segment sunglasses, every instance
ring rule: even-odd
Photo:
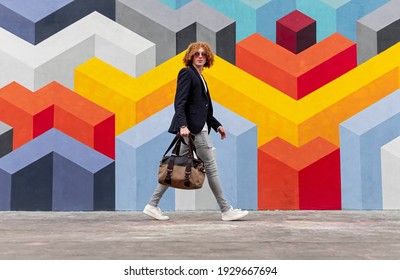
[[[200,55],[204,57],[208,54],[205,52],[195,52],[193,56],[195,57],[199,57]]]

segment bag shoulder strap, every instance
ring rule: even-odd
[[[163,156],[165,157],[166,155],[171,149],[176,143],[177,145],[178,140],[182,139],[181,138],[180,134],[179,133],[177,134],[176,135],[169,146],[165,152]]]
[[[174,147],[173,152],[173,154],[178,155],[179,155],[179,152],[181,143],[188,145],[189,149],[189,153],[188,157],[194,158],[194,152],[196,155],[198,160],[202,161],[200,162],[205,162],[198,156],[194,142],[193,136],[191,135],[189,135],[188,139],[189,139],[188,143],[185,142],[182,136],[178,133],[174,138],[169,146],[165,152],[163,156],[165,157],[168,152]],[[174,146],[175,144],[175,148]]]

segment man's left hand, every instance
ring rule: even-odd
[[[225,129],[221,126],[219,126],[218,129],[217,129],[221,136],[221,138],[222,140],[226,138],[226,133]]]

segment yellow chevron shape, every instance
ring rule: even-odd
[[[400,42],[392,47],[298,101],[294,100],[278,90],[261,81],[242,70],[218,57],[213,67],[204,71],[213,99],[225,107],[258,125],[258,146],[262,145],[274,138],[279,137],[294,145],[299,147],[318,136],[323,137],[334,144],[339,146],[339,131],[338,127],[340,123],[399,88]],[[116,131],[117,135],[160,110],[173,103],[177,74],[182,65],[182,53],[135,79],[98,59],[92,59],[75,69],[75,92],[84,96],[88,99],[112,112],[116,115]]]
[[[205,76],[212,91],[213,99],[219,103],[258,125],[258,145],[260,146],[276,137],[279,137],[298,147],[302,146],[319,135],[339,147],[339,124],[345,120],[399,88],[400,42],[389,49],[315,91],[298,101],[291,98],[260,80],[220,59],[216,61],[215,66],[209,70],[205,71]]]
[[[117,69],[97,58],[93,58],[75,68],[74,75],[74,91],[115,114],[116,122],[116,136],[121,133],[173,103],[176,86],[176,80],[178,72],[182,67],[183,54],[178,55],[140,76],[135,78]]]

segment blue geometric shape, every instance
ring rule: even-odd
[[[257,126],[253,123],[227,109],[215,102],[214,103],[214,114],[222,124],[227,132],[227,136],[222,142],[219,133],[216,133],[212,130],[210,134],[213,145],[216,149],[216,155],[219,173],[222,186],[226,199],[236,208],[258,210],[258,205],[257,154],[258,147],[257,144]]]
[[[29,210],[56,211],[60,210],[67,211],[80,210],[115,210],[115,164],[113,160],[55,129],[51,129],[0,159],[0,208],[4,210]]]
[[[111,211],[115,210],[115,162],[113,161],[94,174],[94,178],[93,183],[94,188],[93,192],[94,196],[93,205],[94,211]]]
[[[52,178],[53,154],[49,153],[27,166],[13,174],[11,189],[11,211],[52,211]]]
[[[52,188],[51,184],[52,180],[52,154],[45,145],[25,145],[0,159],[0,192],[4,205],[0,205],[0,209],[4,210],[43,211],[51,211],[51,206]]]
[[[110,158],[100,153],[55,129],[51,129],[48,141],[52,141],[54,152],[58,155],[55,159],[54,163],[53,186],[53,210],[57,211],[88,210],[100,211],[115,210],[115,162]],[[81,204],[77,204],[75,194],[79,194],[82,189],[82,195],[81,199],[86,198],[86,202]],[[90,205],[88,209],[82,208],[88,204]],[[84,197],[85,190],[88,196]],[[69,180],[65,177],[70,176]]]
[[[142,210],[149,200],[157,185],[158,172],[158,168],[161,158],[174,136],[167,131],[174,112],[173,106],[171,105],[124,132],[116,137],[116,210]],[[169,188],[164,195],[160,202],[160,207],[165,210],[175,210],[175,192],[173,188]]]
[[[10,211],[11,209],[11,176],[5,171],[0,168],[0,211]]]
[[[93,185],[91,181],[93,177],[91,173],[83,169],[78,165],[64,157],[54,152],[54,171],[53,169],[54,178],[53,182],[54,186],[52,209],[55,211],[89,211],[94,210],[93,199]],[[74,186],[81,186],[78,188],[72,186]]]
[[[35,45],[80,19],[95,11],[99,12],[115,21],[115,0],[25,0],[0,0],[0,26],[19,37]]]
[[[381,147],[400,135],[400,90],[398,90],[389,95],[340,124],[341,161],[342,209],[382,209],[382,186],[381,163]]]

